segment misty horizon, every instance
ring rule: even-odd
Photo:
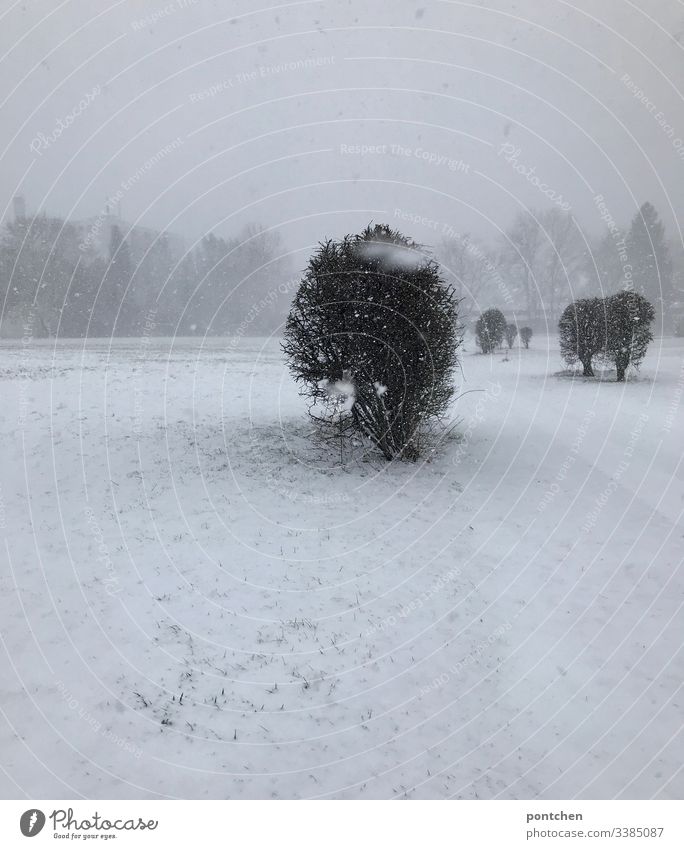
[[[647,11],[633,13],[616,2],[602,8],[603,18],[587,8],[531,3],[514,17],[507,3],[487,9],[471,4],[401,2],[363,9],[303,2],[260,12],[235,4],[227,15],[218,3],[145,0],[132,11],[125,3],[98,12],[81,2],[62,15],[13,6],[2,14],[8,45],[3,82],[5,121],[14,128],[0,162],[0,175],[7,199],[2,220],[11,214],[11,197],[24,195],[29,209],[71,219],[94,218],[125,185],[120,202],[125,221],[179,233],[192,242],[210,232],[232,236],[248,219],[279,230],[293,256],[302,258],[321,239],[358,231],[371,220],[393,223],[395,209],[489,241],[501,236],[520,207],[552,204],[499,153],[505,144],[517,151],[516,162],[563,198],[587,235],[594,238],[603,228],[593,197],[602,194],[616,220],[625,225],[645,200],[658,207],[670,238],[681,240],[682,197],[666,191],[680,173],[684,151],[675,119],[680,105],[682,15],[673,7],[658,5],[658,27],[642,27]],[[176,147],[130,186],[131,178],[170,144]],[[633,46],[629,74],[620,69],[620,51],[628,38]],[[428,246],[434,231],[418,224],[409,235]],[[659,61],[656,69],[647,55],[656,45]]]
[[[278,0],[260,7],[245,0],[7,0],[0,9],[0,388],[0,627],[0,845],[22,846],[25,838],[142,839],[151,847],[236,842],[259,847],[440,846],[623,845],[625,838],[681,849],[683,839],[684,525],[684,0]],[[369,800],[359,807],[291,810],[289,801]],[[381,800],[444,801],[450,807],[376,805]]]

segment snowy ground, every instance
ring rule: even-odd
[[[683,634],[684,473],[682,467],[684,340],[657,340],[637,379],[624,385],[561,375],[555,339],[534,338],[532,350],[483,357],[470,350],[462,357],[467,394],[457,403],[461,439],[449,441],[431,462],[412,466],[348,458],[311,442],[303,406],[283,366],[276,342],[157,340],[48,344],[3,343],[0,347],[2,569],[0,577],[1,797],[372,798],[682,797]]]

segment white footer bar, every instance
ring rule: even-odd
[[[283,849],[357,849],[368,847],[448,849],[514,849],[518,847],[640,847],[644,849],[682,849],[684,845],[684,804],[674,801],[403,801],[289,801],[154,801],[126,800],[68,801],[0,801],[0,848],[71,844],[160,847],[225,847]]]

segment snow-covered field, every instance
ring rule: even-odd
[[[352,457],[311,441],[304,408],[273,340],[138,340],[0,345],[1,438],[0,513],[3,543],[0,601],[2,699],[0,791],[3,797],[171,798],[454,798],[683,797],[683,502],[684,340],[656,339],[637,379],[623,385],[562,375],[555,339],[535,337],[530,350],[481,357],[470,344],[462,359],[466,392],[453,408],[461,424],[429,462],[413,465]]]

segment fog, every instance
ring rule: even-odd
[[[624,228],[646,200],[655,205],[674,248],[681,242],[683,138],[681,82],[684,11],[674,3],[511,2],[294,2],[254,8],[250,3],[200,0],[151,0],[98,4],[75,2],[12,3],[2,12],[2,96],[4,143],[0,164],[4,221],[13,219],[12,197],[22,196],[27,211],[81,221],[114,214],[126,222],[181,236],[185,250],[211,232],[222,238],[236,237],[253,222],[277,235],[294,273],[302,268],[318,240],[358,231],[371,221],[384,221],[430,247],[465,232],[498,247],[518,212],[557,209],[570,214],[587,243],[600,237],[609,219]]]
[[[104,839],[145,830],[143,847],[240,845],[283,848],[380,846],[473,846],[592,845],[583,838],[658,837],[658,849],[683,848],[682,684],[684,680],[684,243],[683,0],[0,0],[0,445],[0,803],[0,849],[26,837]],[[336,819],[240,813],[238,799],[508,801],[450,812],[354,819],[355,805]],[[217,800],[218,805],[183,810],[184,799]]]

